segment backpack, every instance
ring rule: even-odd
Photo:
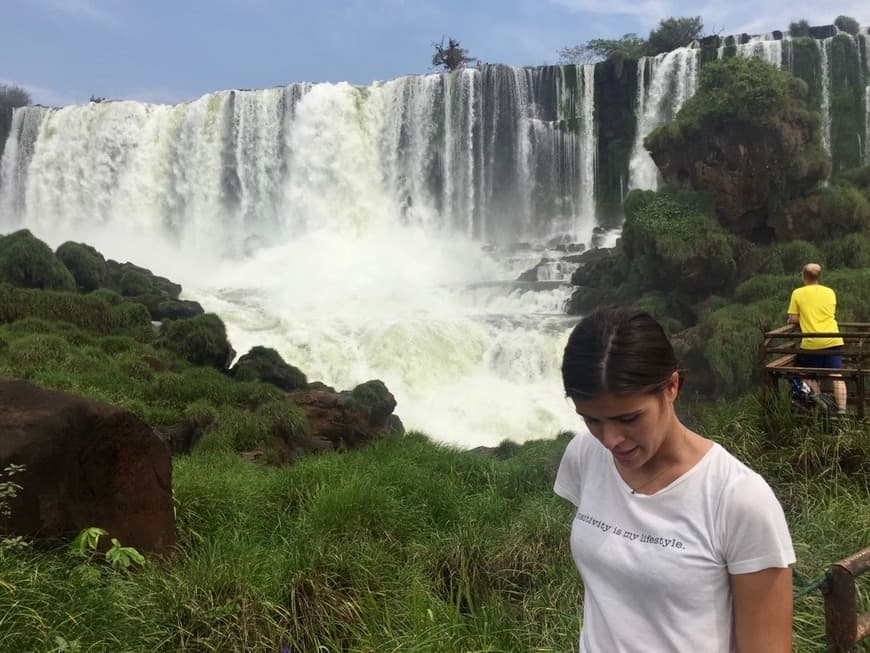
[[[806,382],[798,378],[792,378],[790,382],[791,402],[793,406],[810,411],[817,409],[824,414],[831,415],[837,414],[838,410],[836,402],[832,396],[825,394],[815,394]]]

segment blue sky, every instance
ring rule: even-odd
[[[86,101],[90,95],[174,103],[226,88],[261,88],[301,81],[367,83],[430,70],[432,42],[448,36],[456,36],[472,55],[486,62],[528,66],[556,62],[559,47],[635,31],[643,36],[665,16],[701,15],[708,33],[757,33],[786,28],[789,22],[805,17],[813,24],[831,23],[838,14],[850,15],[870,25],[870,0],[707,0],[383,0],[0,0],[0,83],[14,83],[29,89],[35,102],[60,105]]]

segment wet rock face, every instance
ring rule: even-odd
[[[95,526],[106,530],[123,544],[144,551],[165,552],[176,543],[171,491],[171,451],[144,422],[128,411],[73,395],[44,389],[21,380],[0,377],[0,469],[11,463],[27,467],[15,480],[22,488],[11,502],[11,516],[0,523],[0,532],[36,538],[69,538],[85,528]]]
[[[768,221],[771,216],[778,215],[789,199],[806,193],[822,180],[827,172],[824,165],[805,165],[801,155],[812,135],[799,126],[782,122],[765,128],[734,123],[720,125],[718,129],[701,131],[695,138],[674,143],[671,148],[662,143],[650,153],[667,183],[678,187],[709,191],[714,195],[717,218],[732,233],[757,241],[765,242],[774,239],[774,227]]]

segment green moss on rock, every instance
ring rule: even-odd
[[[105,258],[94,248],[86,244],[69,241],[62,244],[56,251],[55,255],[72,274],[80,291],[87,292],[98,289],[105,283],[107,276],[107,268]]]
[[[0,238],[0,282],[5,282],[19,287],[52,290],[75,290],[76,286],[73,276],[57,258],[49,247],[42,241],[33,236],[29,230],[24,229]]]

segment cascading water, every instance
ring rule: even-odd
[[[864,154],[863,165],[870,165],[870,34],[866,33],[862,33],[859,37],[863,42],[863,46],[862,50],[864,54],[865,73],[864,77],[865,83],[865,124],[864,147]]]
[[[695,48],[682,48],[652,57],[644,57],[639,60],[637,114],[638,125],[629,165],[629,188],[656,190],[659,184],[658,170],[643,145],[643,139],[657,127],[673,118],[685,102],[696,91],[700,64],[700,50]]]
[[[736,55],[742,57],[754,57],[765,61],[779,68],[782,68],[783,62],[783,41],[779,39],[774,39],[772,34],[768,34],[751,37],[748,42],[735,45]],[[718,58],[722,59],[726,50],[725,46],[718,47]]]
[[[814,41],[818,49],[820,61],[821,87],[821,105],[820,109],[822,120],[822,145],[826,152],[831,155],[831,122],[830,99],[830,67],[828,53],[828,45],[831,39],[819,39]]]
[[[223,91],[177,107],[110,101],[54,110],[31,107],[17,110],[0,169],[0,232],[25,226],[54,246],[68,239],[91,243],[111,258],[134,261],[183,282],[187,294],[224,318],[232,343],[240,353],[257,344],[273,347],[314,379],[345,389],[370,378],[381,378],[396,395],[405,425],[466,446],[550,436],[577,423],[559,385],[559,357],[571,320],[561,313],[571,266],[553,266],[546,284],[513,282],[543,258],[561,255],[534,244],[557,237],[587,243],[594,226],[595,147],[593,68],[574,69],[575,83],[568,88],[560,68],[522,69],[486,65],[483,69],[405,78],[361,88],[340,84],[302,84],[260,91]],[[568,112],[556,99],[570,96],[574,108]],[[504,244],[525,240],[533,244],[509,248]]]

